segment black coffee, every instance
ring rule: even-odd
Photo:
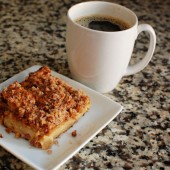
[[[120,19],[106,16],[85,16],[87,17],[82,17],[74,21],[77,23],[83,26],[94,30],[103,31],[112,32],[116,31],[120,31],[128,29],[130,27],[129,24],[124,21]]]

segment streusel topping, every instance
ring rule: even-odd
[[[21,83],[15,82],[3,90],[0,95],[1,99],[0,105],[5,106],[5,102],[9,106],[7,111],[4,108],[4,114],[11,113],[15,115],[15,118],[21,120],[25,124],[37,130],[42,133],[48,133],[50,130],[59,125],[70,117],[74,118],[86,105],[90,103],[89,97],[82,92],[83,91],[73,89],[72,87],[68,85],[63,81],[51,75],[50,69],[47,67],[43,67],[35,72],[30,74],[26,79],[26,80]]]

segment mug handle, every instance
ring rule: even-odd
[[[125,76],[134,74],[142,70],[147,66],[153,55],[153,53],[155,49],[156,41],[156,37],[154,29],[149,25],[147,24],[140,24],[142,25],[138,25],[137,31],[137,35],[138,35],[142,32],[144,31],[148,32],[150,37],[150,41],[149,48],[146,54],[143,59],[135,64],[130,66],[130,64],[127,68],[127,72],[126,70]]]

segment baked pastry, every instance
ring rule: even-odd
[[[89,110],[90,106],[90,99],[83,91],[75,89],[60,79],[51,75],[50,69],[46,65],[37,71],[29,74],[29,75],[22,83],[15,82],[2,90],[0,94],[0,122],[7,127],[8,130],[14,132],[17,137],[21,136],[22,137],[30,141],[33,146],[38,147],[43,149],[47,149],[51,147],[55,138],[71,127],[75,122],[79,120],[81,116],[85,114]]]

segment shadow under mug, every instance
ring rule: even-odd
[[[77,4],[70,8],[67,15],[66,47],[68,58],[68,62],[70,70],[74,79],[86,85],[99,92],[104,93],[108,92],[114,89],[117,85],[122,77],[125,76],[134,74],[140,71],[145,68],[151,59],[155,50],[156,38],[155,32],[151,26],[147,24],[138,25],[138,19],[134,12],[127,8],[123,6],[116,4],[108,2],[96,1],[90,1]],[[121,19],[127,22],[131,26],[128,29],[120,31],[111,32],[92,30],[94,29],[87,28],[76,23],[75,20],[79,18],[93,15],[108,16]],[[146,54],[142,60],[133,65],[129,65],[133,50],[136,38],[142,31],[148,32],[150,37],[150,41],[148,50]]]

